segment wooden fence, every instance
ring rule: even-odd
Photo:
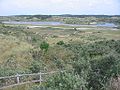
[[[48,78],[46,76],[51,74],[54,73],[58,72],[59,71],[54,71],[52,72],[45,73],[39,72],[41,73],[26,74],[17,74],[13,76],[0,77],[0,90],[11,87],[25,84],[32,83],[40,83],[41,84],[44,80],[45,82],[45,78]]]
[[[0,90],[1,90],[12,87],[26,84],[33,83],[38,83],[42,84],[40,83],[45,82],[45,79],[50,77],[47,77],[55,73],[59,72],[63,72],[66,70],[63,71],[55,71],[44,73],[40,72],[40,73],[26,74],[17,74],[13,76],[10,76],[0,77]],[[107,90],[120,90],[120,77],[116,78],[118,79],[111,78],[110,83],[109,81],[110,85],[109,83],[108,88]]]

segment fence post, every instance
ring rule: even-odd
[[[16,76],[17,80],[17,84],[21,83],[20,82],[20,78],[18,72]]]
[[[42,81],[41,73],[40,71],[39,77],[40,81],[40,86],[41,84],[41,79]]]

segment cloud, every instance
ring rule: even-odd
[[[120,14],[119,8],[120,6],[120,1],[118,0],[0,0],[0,15],[4,15],[19,14],[61,14],[65,13],[76,14]]]

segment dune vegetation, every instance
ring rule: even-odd
[[[5,76],[16,75],[17,73],[21,74],[26,73],[39,73],[40,71],[45,72],[56,71],[60,70],[65,72],[59,72],[49,76],[46,78],[46,82],[39,85],[40,84],[34,84],[30,86],[29,85],[29,89],[22,88],[21,90],[116,90],[116,86],[112,85],[111,87],[110,83],[114,83],[111,79],[114,80],[118,80],[118,82],[115,82],[117,84],[119,83],[120,73],[120,30],[119,28],[107,27],[93,27],[88,25],[86,26],[58,26],[46,25],[38,27],[34,27],[33,25],[23,25],[5,24],[1,23],[0,26],[0,77]],[[43,17],[43,19],[45,18],[47,22],[48,21],[52,20],[53,18],[49,16],[50,17]],[[88,18],[93,21],[93,19],[98,20],[98,19],[91,17],[93,18]],[[113,22],[118,24],[119,19],[117,17],[118,21]],[[27,18],[27,20],[34,17],[30,16],[32,17]],[[9,90],[18,90],[14,88]],[[111,18],[107,20],[108,22],[112,19]],[[15,19],[12,16],[11,19]],[[74,21],[74,18],[72,18],[72,21]],[[78,19],[82,20],[85,18],[81,19],[80,18]],[[36,16],[35,18],[39,17]],[[7,20],[7,16],[6,19],[4,18],[6,20]],[[103,18],[100,19],[103,20]],[[1,80],[0,83],[2,83]],[[68,18],[70,17],[65,17]],[[79,17],[74,17],[77,18]],[[71,23],[74,24],[76,23]]]

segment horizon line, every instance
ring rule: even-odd
[[[81,15],[85,16],[83,15],[88,16],[120,16],[120,14],[14,14],[12,15],[0,15],[1,16],[20,16],[24,15],[22,16],[32,15],[30,16],[35,15],[49,15],[53,16],[66,15],[72,15],[70,16],[77,15]]]

